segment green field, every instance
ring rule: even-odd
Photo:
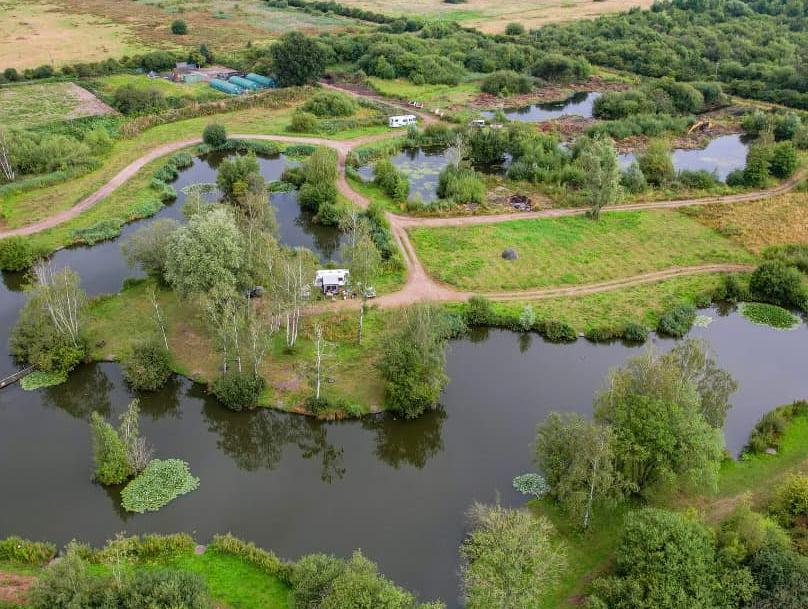
[[[495,224],[458,227],[414,228],[410,234],[420,259],[432,276],[453,286],[481,292],[583,284],[625,277],[674,267],[723,262],[753,262],[752,255],[719,234],[675,211],[609,213],[594,221],[582,216],[529,220],[517,220]],[[514,248],[518,254],[518,260],[508,262],[500,256],[506,248]]]
[[[461,82],[457,85],[431,84],[417,85],[406,79],[399,78],[390,80],[383,79],[376,77],[368,77],[367,82],[375,90],[382,95],[409,101],[413,100],[423,102],[430,102],[430,106],[439,103],[447,105],[463,103],[480,93],[479,83],[474,81]]]
[[[20,127],[27,127],[38,124],[106,113],[112,111],[91,94],[72,83],[44,83],[7,86],[0,87],[0,125]]]
[[[112,96],[119,87],[126,85],[131,85],[141,89],[157,89],[167,96],[185,98],[203,101],[204,100],[226,98],[227,95],[211,88],[207,82],[189,83],[179,83],[160,78],[151,79],[142,74],[117,74],[102,77],[93,80],[98,92],[105,97]]]

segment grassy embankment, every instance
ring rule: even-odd
[[[627,277],[673,267],[723,262],[752,263],[754,256],[712,230],[675,211],[653,211],[649,212],[626,212],[605,214],[597,222],[581,216],[512,221],[494,224],[459,227],[414,228],[411,232],[412,241],[423,264],[434,277],[458,288],[482,292],[576,285]],[[508,247],[514,248],[520,257],[513,261],[504,260],[500,255]]]
[[[746,456],[741,460],[726,459],[722,465],[719,476],[717,493],[709,495],[690,493],[663,495],[652,503],[659,506],[677,510],[695,509],[706,522],[714,526],[742,501],[749,500],[755,509],[764,510],[775,487],[790,472],[808,472],[808,416],[794,418],[788,425],[776,455],[759,454]],[[547,597],[546,606],[561,609],[578,607],[592,580],[607,569],[621,531],[625,514],[635,507],[628,504],[613,510],[602,510],[590,533],[582,535],[573,528],[566,517],[547,501],[531,502],[531,508],[537,513],[545,515],[553,521],[568,550],[568,567],[560,583]]]

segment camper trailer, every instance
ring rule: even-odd
[[[402,127],[411,125],[415,125],[417,121],[417,116],[409,114],[411,115],[401,115],[393,116],[389,117],[388,122],[388,126],[392,128]]]
[[[323,270],[317,270],[314,285],[322,290],[324,295],[328,295],[337,294],[341,289],[347,285],[349,272],[347,269],[327,269]]]

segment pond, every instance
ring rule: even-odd
[[[473,500],[513,505],[523,501],[510,486],[514,476],[532,469],[530,448],[536,426],[553,410],[570,410],[590,415],[592,397],[608,371],[642,350],[619,343],[595,345],[583,340],[567,345],[546,344],[540,337],[491,329],[451,343],[446,364],[450,382],[442,397],[442,409],[411,422],[384,415],[351,422],[324,423],[268,410],[230,413],[186,380],[177,380],[159,393],[142,396],[143,432],[156,447],[158,456],[185,458],[201,481],[200,488],[156,513],[136,516],[120,512],[118,490],[107,490],[91,482],[92,466],[88,418],[92,409],[114,418],[133,397],[114,363],[81,367],[64,386],[26,393],[16,385],[0,393],[0,537],[13,534],[65,543],[73,537],[100,543],[122,529],[130,533],[188,531],[205,543],[213,533],[230,531],[291,559],[308,552],[321,551],[346,555],[359,546],[389,576],[426,599],[441,598],[452,608],[458,607],[457,550],[465,531],[463,514]],[[737,454],[755,421],[774,406],[807,396],[808,331],[804,325],[789,333],[753,325],[734,312],[722,317],[714,308],[703,312],[715,319],[708,327],[693,328],[691,335],[709,340],[719,363],[740,381],[725,428],[728,449]],[[675,341],[654,339],[657,348],[669,349]]]
[[[673,164],[676,171],[687,170],[704,170],[716,174],[719,180],[724,181],[729,173],[737,169],[741,169],[745,167],[748,145],[745,136],[735,134],[718,137],[710,141],[704,149],[674,149],[672,153]],[[636,158],[635,153],[626,153],[618,155],[620,164],[623,168],[627,168]]]
[[[553,120],[565,116],[580,116],[584,118],[592,118],[594,101],[603,94],[596,92],[577,92],[568,98],[558,102],[538,103],[516,108],[503,108],[506,118],[511,121],[528,122],[537,122]],[[496,116],[494,111],[487,111],[482,113],[485,118],[492,119]]]
[[[389,158],[392,164],[407,175],[410,186],[409,201],[415,200],[419,195],[423,202],[428,203],[436,201],[440,173],[449,164],[446,147],[415,147],[405,149]],[[502,163],[475,167],[479,171],[489,174],[503,174],[510,160],[510,156],[506,155]],[[374,178],[373,163],[357,167],[357,172],[364,182],[372,182]]]
[[[186,197],[181,189],[193,184],[215,182],[219,164],[225,156],[218,154],[195,158],[192,166],[180,172],[178,179],[172,183],[178,194],[177,200],[161,209],[157,214],[144,220],[125,225],[119,238],[98,243],[92,246],[70,247],[57,252],[51,257],[55,268],[70,267],[81,276],[83,288],[91,295],[118,292],[125,278],[142,276],[141,272],[129,268],[120,250],[120,244],[134,232],[157,218],[171,218],[184,222],[182,207]],[[290,246],[303,246],[315,252],[323,262],[339,259],[340,233],[336,228],[313,224],[311,214],[300,209],[296,191],[282,193],[272,193],[269,198],[276,212],[279,241]],[[20,291],[23,283],[21,274],[3,272],[3,283],[0,287],[0,355],[0,379],[14,370],[15,366],[5,349],[10,331],[25,300],[25,296]],[[262,174],[267,181],[278,180],[286,167],[298,163],[287,159],[282,154],[273,158],[258,158]]]

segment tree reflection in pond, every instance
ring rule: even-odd
[[[304,459],[319,457],[321,464],[321,478],[323,482],[330,483],[343,477],[345,473],[342,460],[344,450],[329,443],[327,424],[303,416],[262,409],[238,413],[231,412],[209,399],[203,406],[203,416],[210,431],[218,434],[217,447],[233,459],[241,470],[252,471],[259,469],[273,469],[280,463],[286,445],[296,445]]]
[[[448,415],[440,405],[436,410],[429,412],[414,420],[404,423],[389,415],[380,415],[362,420],[364,429],[376,431],[376,445],[374,454],[380,459],[397,470],[404,463],[421,470],[432,457],[443,450],[442,426]]]
[[[89,420],[91,412],[96,411],[107,419],[112,411],[111,393],[114,389],[114,385],[102,367],[98,365],[81,366],[72,372],[70,376],[69,390],[65,385],[57,385],[43,389],[43,403],[47,405],[64,411],[77,419]]]

